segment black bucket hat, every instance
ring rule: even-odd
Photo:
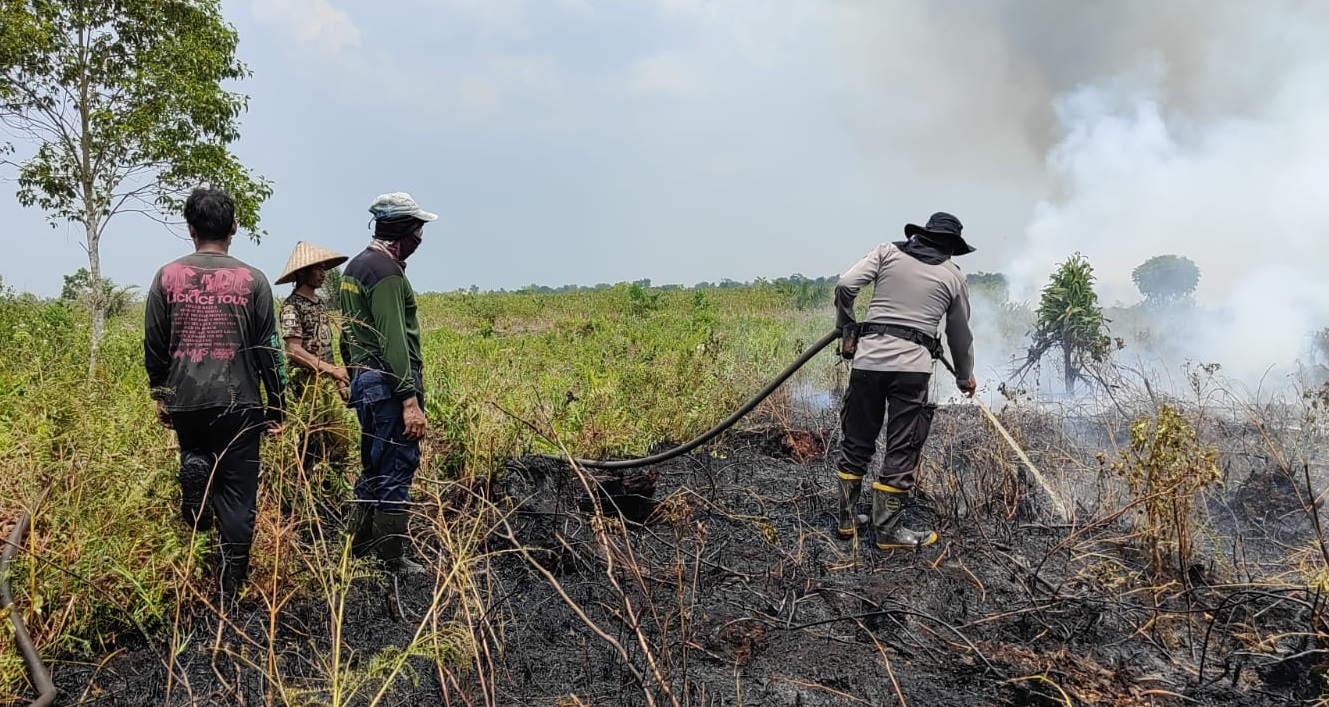
[[[923,236],[936,243],[943,244],[951,244],[953,255],[963,255],[977,251],[965,241],[961,234],[963,226],[955,216],[944,212],[938,212],[931,215],[925,227],[921,227],[915,224],[907,224],[904,228],[905,235],[910,237],[917,236]]]

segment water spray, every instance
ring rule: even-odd
[[[978,396],[971,396],[981,411],[1023,463],[1048,496],[1058,516],[1058,520],[1063,523],[1067,521],[1069,517],[1066,508],[1045,478],[1029,458],[1027,454],[1023,449],[1014,439],[985,402]],[[951,363],[942,355],[937,357],[951,374],[955,376],[955,371]]]

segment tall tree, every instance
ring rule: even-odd
[[[1158,305],[1178,301],[1191,295],[1197,287],[1200,279],[1201,273],[1197,265],[1188,258],[1176,255],[1161,255],[1150,258],[1132,270],[1132,278],[1138,289],[1145,299],[1145,304]]]
[[[28,158],[14,162],[14,145],[4,143],[5,165],[16,170],[19,203],[44,209],[52,226],[66,221],[83,225],[93,299],[90,373],[94,372],[109,303],[102,296],[101,240],[108,221],[118,214],[136,211],[166,223],[177,223],[187,189],[203,183],[227,189],[236,200],[239,225],[258,241],[259,206],[271,193],[269,182],[250,173],[228,149],[238,134],[238,116],[247,108],[247,97],[224,89],[222,83],[248,77],[248,68],[236,59],[237,33],[223,18],[218,0],[0,0],[0,122],[14,138],[35,148]]]
[[[1081,254],[1076,253],[1057,268],[1042,291],[1031,345],[1020,371],[1022,373],[1035,365],[1053,348],[1061,348],[1066,390],[1067,394],[1073,394],[1076,380],[1082,378],[1084,369],[1091,363],[1104,360],[1110,352],[1111,344],[1105,319],[1093,287],[1095,280],[1092,267]]]

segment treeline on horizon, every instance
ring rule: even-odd
[[[519,288],[484,289],[474,284],[467,288],[439,291],[439,293],[500,294],[561,294],[600,291],[626,286],[638,290],[672,291],[687,290],[719,290],[755,287],[772,287],[781,292],[795,297],[803,308],[823,304],[828,305],[840,275],[809,277],[797,272],[789,276],[770,279],[762,277],[746,280],[722,279],[717,282],[701,281],[689,286],[677,283],[655,285],[650,278],[611,283],[603,282],[594,285],[568,284],[553,286],[533,283]],[[26,292],[20,293],[37,300],[80,303],[95,292],[87,268],[79,268],[75,273],[65,276],[62,291],[58,297],[42,297]],[[142,299],[143,290],[136,285],[120,285],[107,278],[103,278],[102,296],[108,305],[108,314],[114,317]],[[967,273],[966,278],[972,293],[1000,301],[1007,300],[1008,286],[1004,273]],[[339,282],[340,267],[330,273],[329,281]],[[0,290],[16,295],[0,277]]]
[[[650,278],[612,283],[604,282],[593,285],[570,284],[555,286],[532,284],[514,289],[503,288],[488,290],[473,285],[467,290],[473,294],[488,292],[503,294],[560,294],[574,292],[605,290],[624,285],[665,291],[678,290],[732,289],[759,286],[773,286],[778,288],[803,287],[823,289],[828,292],[832,291],[840,278],[839,274],[808,278],[799,272],[789,276],[771,279],[760,277],[745,281],[726,278],[717,282],[703,281],[690,285],[675,283],[654,285]],[[981,289],[985,291],[1006,291],[1007,281],[1004,274],[980,272],[966,274],[966,279],[971,289]]]

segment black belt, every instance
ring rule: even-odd
[[[856,324],[859,336],[871,334],[883,334],[906,340],[925,347],[934,359],[940,358],[944,353],[939,339],[920,330],[911,327],[873,322],[864,322]]]

